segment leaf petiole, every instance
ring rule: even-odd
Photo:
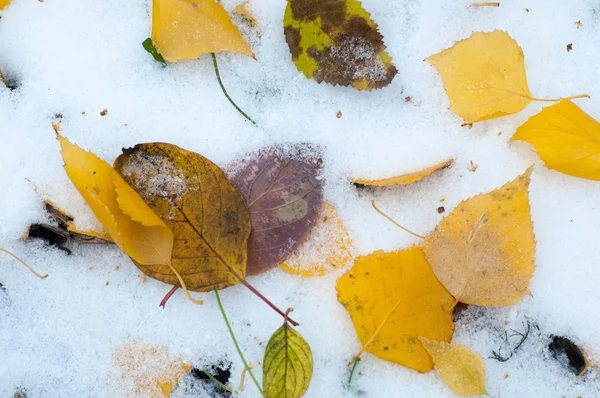
[[[3,248],[0,248],[0,251],[4,252],[11,256],[18,261],[24,265],[28,270],[39,278],[44,279],[48,277],[48,274],[44,275],[42,275],[37,272],[33,269],[23,260],[11,252]]]
[[[347,381],[348,386],[350,386],[353,376],[355,370],[359,362],[361,361],[360,356],[358,359],[357,357],[353,364],[352,368],[349,375],[348,382]]]
[[[425,237],[414,232],[410,230],[399,224],[389,216],[382,211],[375,205],[375,201],[373,199],[371,202],[373,208],[381,215],[387,219],[395,225],[400,228],[412,235],[421,239],[425,239]]]
[[[215,54],[211,53],[213,64],[218,81],[219,84],[224,94],[229,101],[235,108],[238,112],[244,116],[245,118],[251,122],[256,125],[256,122],[251,119],[245,112],[241,110],[228,94],[223,84],[221,79]]]
[[[230,387],[222,383],[206,370],[202,369],[201,371],[208,377],[223,389],[234,394],[238,392],[234,390]]]

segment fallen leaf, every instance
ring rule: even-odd
[[[464,303],[485,306],[507,306],[515,303],[528,293],[528,285],[535,268],[535,244],[528,197],[528,188],[533,167],[531,167],[522,176],[487,194],[481,194],[461,202],[454,211],[444,218],[432,233],[425,238],[423,249],[435,275],[457,300]]]
[[[148,205],[173,232],[175,240],[171,261],[173,267],[182,277],[188,289],[194,291],[207,291],[224,288],[241,282],[245,278],[247,241],[250,230],[250,218],[242,197],[218,166],[199,154],[165,143],[145,143],[126,150],[115,161],[115,169],[139,194]],[[137,264],[141,271],[151,277],[172,285],[180,286],[178,279],[163,262],[156,262],[148,264]]]
[[[437,171],[451,166],[455,159],[449,159],[445,161],[420,171],[406,174],[394,177],[376,180],[362,179],[353,179],[352,182],[356,184],[371,186],[376,186],[403,185],[407,185],[414,182],[419,181]]]
[[[322,196],[322,183],[319,174],[320,149],[307,144],[297,144],[284,147],[280,146],[267,147],[252,155],[234,163],[230,167],[233,175],[231,181],[240,191],[248,207],[252,221],[252,230],[248,243],[248,275],[256,275],[277,266],[305,240],[316,219]]]
[[[469,38],[457,42],[450,48],[429,57],[425,60],[435,67],[443,80],[446,91],[450,99],[450,110],[464,119],[467,124],[512,114],[519,112],[532,101],[541,100],[531,96],[527,83],[524,61],[524,55],[519,45],[504,31],[496,30],[492,32],[475,32]],[[570,98],[590,97],[585,95]]]
[[[248,8],[249,1],[244,1],[244,2],[235,7],[232,11],[232,12],[237,14],[243,17],[250,22],[252,26],[256,26],[257,22],[250,12]]]
[[[422,337],[418,337],[423,346],[431,356],[437,370],[446,384],[457,394],[461,396],[468,396],[487,395],[485,377],[485,365],[483,360],[480,355],[472,351],[467,347],[439,341],[435,341]]]
[[[379,33],[377,25],[371,20],[370,15],[357,0],[334,0],[325,2],[313,0],[288,0],[284,18],[284,32],[292,57],[299,71],[320,83],[324,81],[334,85],[351,86],[359,90],[371,90],[385,87],[391,83],[397,72],[383,42],[383,36]]]
[[[167,61],[172,62],[188,59],[195,59],[204,54],[224,52],[240,53],[254,58],[253,52],[221,4],[212,0],[153,0],[152,21],[152,41],[158,51]]]
[[[9,5],[10,5],[11,1],[12,0],[0,0],[0,10],[1,10],[5,8]]]
[[[355,257],[355,249],[350,235],[343,222],[338,216],[335,208],[329,203],[324,201],[320,207],[316,222],[308,237],[279,267],[290,273],[307,277],[322,276],[337,269],[341,269],[350,265]]]
[[[535,150],[542,159],[546,167],[572,176],[600,181],[600,124],[569,100],[564,100],[559,103],[545,108],[518,128],[511,141],[521,140],[532,144]]]
[[[312,377],[313,369],[313,360],[310,346],[298,332],[286,322],[272,335],[265,349],[263,372],[263,388],[266,398],[300,398],[308,388]]]
[[[118,349],[114,354],[114,361],[120,372],[121,381],[124,385],[126,391],[135,394],[129,396],[146,397],[168,397],[182,376],[189,372],[193,368],[183,360],[183,358],[173,353],[166,347],[159,347],[146,343],[135,341]],[[123,391],[123,386],[117,386],[118,390]]]
[[[98,219],[106,229],[112,240],[120,247],[123,252],[131,257],[136,263],[148,265],[155,264],[166,264],[170,259],[173,246],[173,233],[156,215],[130,186],[103,160],[71,143],[61,135],[57,134],[57,139],[61,146],[65,169],[69,177]]]
[[[363,349],[355,358],[365,351],[383,359],[411,368],[420,372],[427,372],[433,368],[433,363],[429,355],[418,340],[418,335],[441,341],[449,341],[453,333],[453,307],[456,301],[434,275],[421,248],[414,246],[409,249],[388,253],[379,251],[360,257],[356,260],[352,269],[337,281],[337,289],[338,301],[343,304],[350,315]]]

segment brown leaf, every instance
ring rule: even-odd
[[[234,163],[232,167],[236,169],[231,181],[241,192],[249,208],[252,221],[252,231],[248,243],[248,275],[260,274],[276,266],[291,253],[307,236],[316,219],[322,196],[322,184],[318,174],[319,169],[320,149],[308,144],[298,144],[287,147],[279,146],[266,147],[251,157],[251,161]]]

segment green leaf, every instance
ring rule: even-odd
[[[370,15],[357,0],[288,0],[284,18],[284,32],[292,57],[299,71],[303,72],[307,78],[312,78],[320,83],[324,81],[334,85],[351,86],[359,90],[369,90],[382,88],[390,84],[397,72],[390,55],[386,52],[383,37],[379,32],[376,24],[371,20]]]
[[[167,64],[163,57],[158,51],[154,45],[151,38],[148,38],[142,42],[142,45],[145,50],[153,56],[155,60],[161,63],[166,66]]]
[[[263,388],[266,398],[300,398],[308,388],[312,376],[313,368],[312,352],[309,345],[299,333],[289,325],[286,320],[283,326],[278,329],[271,337],[266,348],[263,363]]]

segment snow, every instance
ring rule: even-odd
[[[596,245],[600,230],[600,184],[547,171],[528,144],[508,142],[516,128],[546,104],[534,103],[518,114],[463,128],[460,119],[448,111],[449,102],[438,74],[423,59],[478,31],[505,30],[523,47],[531,94],[548,98],[587,93],[593,98],[576,102],[596,119],[600,119],[600,70],[596,64],[600,37],[600,8],[596,0],[502,0],[500,8],[467,8],[471,1],[362,1],[379,26],[399,74],[388,88],[369,93],[313,82],[295,70],[283,34],[284,0],[250,0],[259,28],[242,28],[259,61],[239,55],[218,54],[220,71],[230,95],[258,124],[250,124],[229,105],[216,80],[209,55],[163,68],[140,45],[151,34],[151,1],[13,0],[0,19],[0,68],[17,87],[14,91],[0,88],[0,187],[0,246],[16,253],[49,278],[40,281],[7,256],[0,257],[0,281],[6,289],[0,296],[0,397],[10,397],[20,388],[30,397],[126,397],[113,353],[135,340],[165,347],[198,367],[209,367],[223,360],[233,362],[231,384],[236,388],[243,368],[219,311],[213,293],[194,294],[206,303],[196,307],[178,291],[163,310],[157,305],[170,287],[151,279],[142,284],[139,270],[115,246],[78,245],[70,256],[39,241],[22,242],[20,238],[30,224],[47,221],[41,198],[48,198],[75,217],[82,230],[97,223],[65,173],[51,123],[60,113],[66,138],[112,163],[124,148],[143,142],[165,141],[202,154],[222,167],[250,150],[281,142],[311,142],[324,147],[325,199],[334,205],[350,232],[359,254],[405,248],[419,242],[371,210],[370,199],[400,223],[425,235],[464,198],[499,187],[535,164],[530,193],[537,248],[537,268],[530,285],[532,295],[511,308],[469,308],[457,324],[454,340],[480,353],[486,362],[488,390],[493,397],[600,397],[599,371],[593,370],[579,379],[546,350],[551,334],[568,337],[583,348],[591,362],[600,361],[600,288],[600,253]],[[421,374],[364,354],[350,386],[346,387],[349,370],[345,363],[361,349],[349,317],[335,297],[335,281],[340,273],[318,278],[301,278],[276,269],[249,281],[281,308],[293,307],[299,330],[313,348],[315,373],[306,397],[454,397],[436,372]],[[261,361],[268,338],[281,324],[281,318],[241,285],[221,291],[222,301],[247,359],[255,364]],[[409,186],[357,190],[347,179],[359,176],[387,177],[415,171],[455,157],[455,166]],[[539,327],[506,363],[488,358],[503,342],[504,331],[522,330],[528,319]],[[248,378],[242,397],[257,397],[257,391]],[[222,0],[228,11],[240,1]],[[467,170],[470,160],[479,166],[476,172]],[[172,396],[186,397],[183,387]],[[445,214],[435,211],[443,204]]]

